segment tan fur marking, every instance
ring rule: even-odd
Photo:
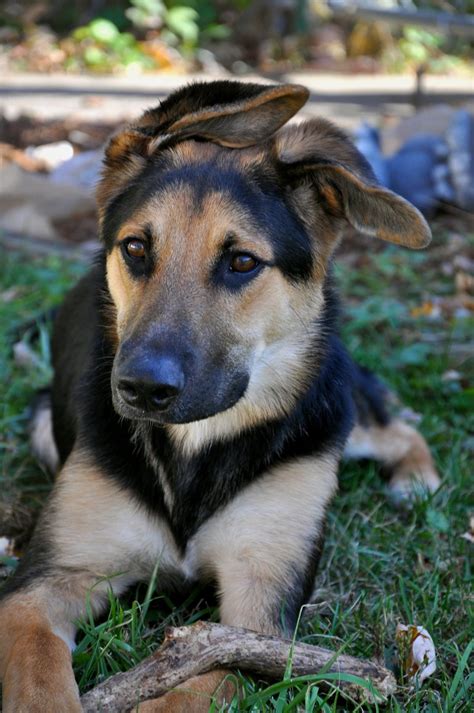
[[[330,122],[322,118],[316,118],[281,129],[275,137],[275,142],[277,154],[284,163],[296,163],[313,156],[325,157],[343,164],[355,165],[357,152],[353,144],[348,141],[343,141],[343,133]]]
[[[77,453],[71,457],[60,475],[52,506],[56,513],[54,521],[51,525],[51,534],[55,542],[58,560],[63,567],[78,571],[86,569],[98,578],[119,575],[118,580],[134,581],[149,577],[156,563],[160,562],[164,566],[177,567],[179,556],[171,534],[163,520],[148,515],[129,493],[121,489],[114,482],[100,474],[95,466],[90,465],[83,454]]]
[[[188,547],[190,559],[195,560],[197,568],[216,573],[221,595],[220,618],[222,623],[268,633],[280,633],[275,625],[274,612],[269,612],[267,607],[278,606],[275,597],[285,589],[286,578],[290,577],[292,568],[304,568],[316,537],[321,528],[326,508],[337,487],[337,456],[328,455],[317,457],[309,457],[276,467],[237,495],[225,508],[214,515],[202,526]]]
[[[139,299],[141,292],[141,286],[132,280],[123,261],[119,248],[115,247],[107,258],[107,280],[110,292],[116,311],[114,315],[116,323],[116,329],[118,337],[122,335],[125,324],[133,307]]]
[[[3,601],[0,607],[0,678],[3,682],[3,713],[62,713],[66,711],[73,713],[80,713],[81,709],[78,693],[72,670],[69,650],[64,641],[53,633],[51,616],[39,595],[23,592]]]
[[[139,152],[142,148],[142,143],[137,144],[135,135],[125,134],[112,139],[105,152],[106,162],[102,174],[102,178],[97,187],[96,194],[97,204],[99,211],[99,221],[102,223],[107,205],[124,190],[129,183],[136,177],[146,164],[146,159]]]
[[[205,674],[193,677],[174,690],[157,699],[146,701],[140,704],[134,709],[134,713],[208,713],[212,702],[217,710],[223,710],[222,706],[229,705],[237,692],[235,674],[225,669],[219,669]]]
[[[420,485],[432,493],[440,486],[440,480],[432,459],[429,449],[423,437],[412,427],[398,419],[390,422],[388,426],[371,425],[368,429],[357,424],[351,433],[344,455],[348,458],[372,458],[379,461],[392,470],[392,475],[389,485],[392,490],[408,493],[415,490]]]

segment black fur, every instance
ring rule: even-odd
[[[367,427],[374,422],[381,426],[387,426],[391,419],[387,409],[388,391],[387,387],[369,370],[362,366],[355,364],[354,375],[353,393],[357,411],[357,419],[360,424]]]
[[[211,83],[203,82],[196,82],[183,87],[173,93],[163,101],[157,107],[146,112],[145,116],[149,121],[149,125],[145,127],[138,125],[139,131],[151,137],[165,134],[171,125],[178,119],[187,114],[198,112],[207,108],[238,103],[242,101],[254,98],[261,94],[263,90],[268,88],[260,84],[244,83],[226,80],[219,80]]]

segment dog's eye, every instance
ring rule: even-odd
[[[232,272],[243,273],[248,273],[254,270],[258,267],[259,263],[252,255],[248,254],[241,253],[233,256],[230,263],[230,269]]]
[[[125,241],[125,251],[129,257],[136,259],[143,259],[146,255],[146,251],[144,242],[136,238],[132,238]]]

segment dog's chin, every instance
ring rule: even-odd
[[[246,390],[244,387],[239,394],[235,394],[224,403],[209,405],[201,404],[196,407],[183,407],[178,404],[172,406],[166,409],[151,411],[133,407],[123,401],[117,393],[113,393],[113,405],[116,412],[121,418],[137,422],[146,422],[162,426],[169,425],[187,424],[208,419],[226,411],[236,405],[244,395]]]

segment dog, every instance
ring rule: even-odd
[[[440,482],[425,441],[412,427],[388,415],[385,390],[375,376],[353,363],[338,337],[338,300],[331,272],[331,259],[346,224],[369,236],[416,249],[427,246],[431,233],[421,214],[405,200],[377,185],[370,167],[343,132],[322,118],[286,125],[309,98],[305,87],[294,85],[270,86],[218,80],[184,87],[109,140],[97,196],[103,251],[92,269],[67,296],[57,316],[52,342],[54,377],[50,398],[37,411],[32,431],[37,451],[60,473],[18,571],[0,594],[0,665],[4,713],[81,711],[80,701],[70,661],[77,619],[84,615],[87,598],[96,615],[105,609],[110,588],[118,595],[139,580],[147,580],[159,560],[159,587],[164,590],[200,580],[216,583],[222,623],[271,634],[291,634],[300,608],[310,597],[323,540],[325,514],[337,487],[338,464],[343,456],[374,458],[391,470],[390,488],[407,495],[417,483],[433,492]],[[217,671],[188,682],[185,694],[173,691],[139,709],[149,711],[204,711],[226,671]]]

